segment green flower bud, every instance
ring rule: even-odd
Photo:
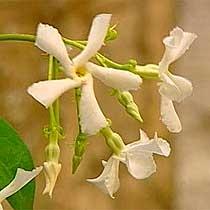
[[[128,62],[128,63],[131,67],[133,69],[136,67],[137,63],[137,61],[133,59],[130,59]]]
[[[126,109],[127,113],[135,119],[139,121],[139,122],[143,122],[143,120],[139,112],[138,106],[133,102],[133,103],[127,105]]]
[[[105,38],[105,42],[111,41],[116,39],[118,34],[116,30],[115,31],[116,25],[113,26],[108,29],[108,30],[107,34]]]
[[[132,117],[137,120],[141,122],[143,122],[143,120],[140,114],[138,107],[135,102],[134,103],[133,96],[127,91],[122,91],[124,92],[118,91],[117,90],[116,95],[117,97],[119,102],[123,105],[127,113]]]
[[[120,135],[114,132],[113,132],[109,126],[108,126],[104,128],[100,131],[105,138],[106,139],[106,143],[113,152],[114,153],[117,155],[119,155],[124,146],[124,143]]]
[[[127,91],[123,91],[123,92],[118,91],[118,99],[121,104],[126,107],[127,106],[133,102],[133,98],[131,94]]]
[[[76,138],[74,148],[74,153],[72,161],[73,162],[72,167],[72,173],[74,174],[76,171],[82,160],[83,156],[84,155],[87,143],[87,135],[83,133],[79,133],[77,137]]]

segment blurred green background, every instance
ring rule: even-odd
[[[96,177],[102,170],[101,159],[107,159],[110,153],[101,136],[91,137],[85,157],[76,175],[71,175],[71,161],[73,149],[73,141],[77,132],[74,94],[72,90],[64,94],[61,99],[61,120],[65,130],[66,138],[60,142],[62,169],[54,191],[53,199],[41,194],[44,187],[44,175],[37,177],[37,189],[34,210],[145,210],[170,209],[205,210],[210,208],[210,143],[209,139],[210,109],[210,98],[209,94],[210,82],[210,27],[209,23],[210,15],[210,0],[205,0],[104,0],[0,0],[0,33],[24,33],[35,34],[38,23],[47,23],[57,27],[63,36],[75,39],[86,39],[92,19],[96,14],[104,12],[113,14],[112,23],[118,23],[117,29],[119,34],[118,39],[109,44],[101,50],[106,55],[116,61],[124,63],[134,57],[140,64],[159,63],[164,50],[162,38],[167,35],[172,28],[177,25],[188,31],[198,33],[198,38],[190,49],[172,68],[173,72],[189,78],[194,83],[194,93],[182,103],[176,106],[183,125],[183,132],[175,135],[169,134],[159,119],[159,97],[155,81],[145,81],[140,90],[134,93],[135,99],[139,106],[144,120],[144,124],[140,124],[129,117],[115,99],[110,94],[109,89],[96,80],[95,89],[98,101],[107,117],[112,118],[114,130],[120,133],[127,143],[139,139],[139,128],[143,128],[152,138],[155,131],[161,136],[169,140],[172,147],[172,152],[170,158],[156,157],[158,171],[149,178],[144,180],[136,180],[131,177],[123,165],[120,169],[120,175],[121,187],[114,200],[105,195],[94,186],[86,182],[86,178]],[[42,127],[48,123],[48,112],[25,92],[27,88],[33,83],[47,78],[47,57],[38,49],[30,43],[0,42],[0,115],[10,121],[24,139],[33,155],[36,165],[41,165],[44,160],[44,148],[47,142],[42,135]],[[6,203],[6,210],[10,208]]]

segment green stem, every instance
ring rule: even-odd
[[[59,99],[57,99],[54,103],[54,113],[56,121],[58,126],[60,126],[60,115],[59,117],[60,113],[60,108]],[[56,59],[55,58],[53,63],[54,69],[54,79],[57,79],[58,77],[59,70],[58,63]]]
[[[49,108],[49,126],[48,131],[49,133],[48,138],[49,142],[45,149],[46,160],[49,161],[57,162],[58,164],[60,153],[60,151],[58,143],[60,131],[59,115],[58,99],[57,102],[53,103]],[[52,80],[57,78],[58,70],[57,71],[57,66],[55,58],[51,55],[49,55],[48,72],[48,80]]]
[[[25,34],[0,34],[0,41],[24,41],[31,42],[35,42],[35,38],[37,38],[33,35]]]
[[[102,60],[107,66],[114,68],[130,71],[140,76],[145,79],[159,79],[159,73],[156,65],[153,64],[153,67],[156,66],[156,68],[149,68],[149,66],[148,65],[144,66],[138,66],[137,64],[137,68],[132,68],[132,65],[130,64],[120,64],[115,62],[110,59],[99,53],[97,53],[95,57],[98,61],[100,64]],[[28,34],[0,34],[0,41],[18,41],[35,42],[36,38],[36,36]],[[72,40],[65,38],[63,38],[64,43],[71,46],[78,48],[78,49],[82,50],[84,49],[86,45],[86,41],[78,41]]]
[[[53,56],[50,55],[49,57],[48,70],[48,80],[50,80],[54,79],[54,63],[53,65],[54,60]],[[54,111],[54,109],[53,105],[51,105],[50,104],[49,109],[50,125],[52,130],[55,125],[56,127],[57,122],[56,124],[56,119]]]

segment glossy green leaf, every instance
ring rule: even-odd
[[[4,120],[0,117],[0,189],[1,189],[8,185],[15,176],[17,168],[22,168],[26,170],[32,170],[34,167],[32,158],[30,153],[27,147],[14,129]],[[33,180],[19,191],[7,199],[10,204],[14,210],[32,210],[33,206],[35,187],[35,183]]]

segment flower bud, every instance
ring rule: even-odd
[[[133,101],[133,97],[132,96],[128,91],[124,91],[122,92],[118,91],[117,94],[118,99],[121,104],[126,107],[126,106],[132,102]]]
[[[113,26],[108,29],[108,30],[107,34],[105,38],[105,42],[111,41],[116,39],[118,34],[116,30],[115,31],[116,25]]]
[[[132,117],[137,120],[141,122],[143,122],[143,120],[139,112],[138,106],[136,104],[133,99],[133,96],[127,91],[122,91],[124,92],[118,91],[117,90],[116,95],[117,97],[119,102],[124,106],[127,113]]]
[[[102,133],[106,140],[107,145],[108,145],[113,152],[114,153],[117,155],[119,155],[124,146],[124,143],[120,135],[112,131],[110,127],[106,127],[102,129],[101,130],[100,132]]]
[[[137,61],[133,59],[131,59],[128,61],[128,65],[129,64],[131,69],[134,69],[136,67],[137,63]]]
[[[72,168],[72,173],[74,174],[76,171],[82,160],[83,155],[85,151],[87,143],[87,135],[83,133],[79,133],[75,141],[74,150],[73,160],[71,161],[73,161]]]
[[[134,103],[128,104],[126,109],[127,113],[135,119],[139,121],[139,122],[143,122],[143,120],[139,112],[138,106],[133,102]]]

